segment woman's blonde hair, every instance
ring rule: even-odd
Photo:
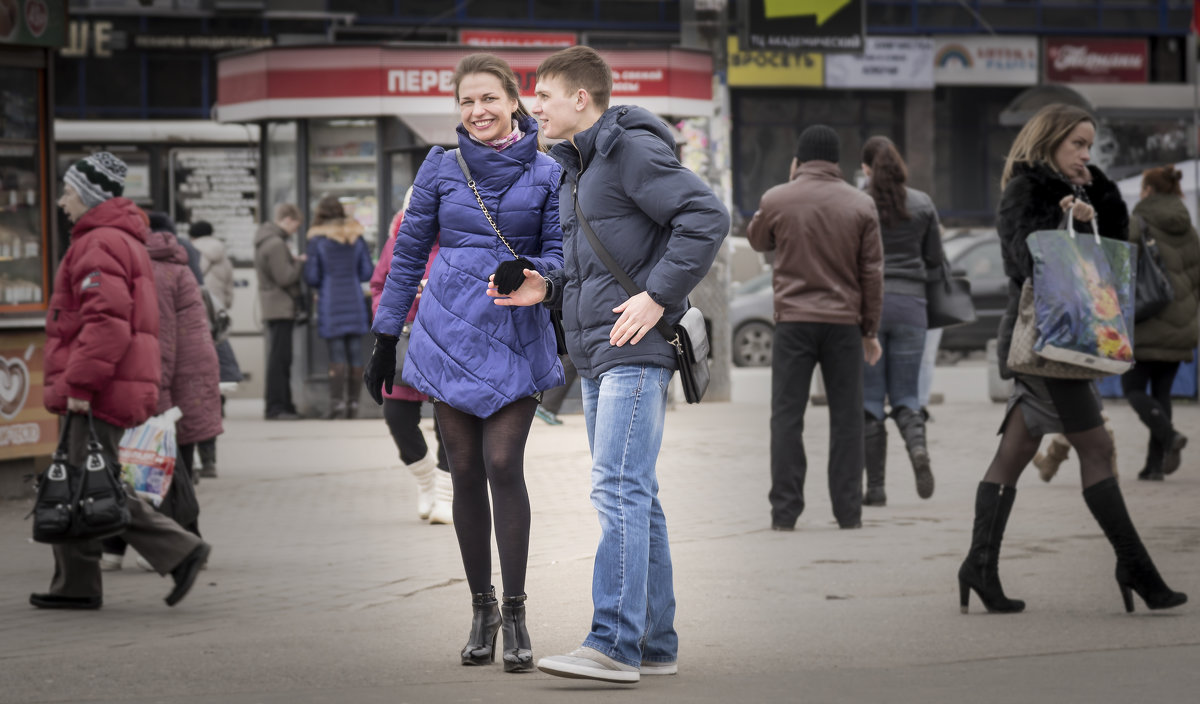
[[[1057,166],[1053,161],[1054,153],[1080,122],[1090,122],[1094,127],[1096,122],[1090,113],[1080,107],[1059,103],[1055,103],[1043,107],[1026,124],[1017,136],[1007,157],[1001,181],[1001,188],[1006,187],[1013,174],[1014,165],[1019,163],[1030,164],[1044,163],[1057,170]]]

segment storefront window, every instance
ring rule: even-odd
[[[0,67],[0,313],[42,308],[46,299],[45,262],[47,241],[43,219],[42,177],[38,140],[40,71],[33,69]]]
[[[268,162],[266,185],[267,191],[266,212],[262,214],[263,221],[272,218],[275,205],[282,203],[290,203],[299,205],[298,200],[296,129],[296,122],[273,122],[268,125],[266,132]]]
[[[358,221],[364,227],[364,236],[373,251],[377,246],[378,220],[378,188],[376,175],[377,151],[376,121],[372,119],[360,120],[314,120],[309,123],[309,213],[314,213],[317,202],[326,195],[336,195],[348,215]]]

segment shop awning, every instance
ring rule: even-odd
[[[1042,107],[1051,103],[1061,102],[1082,107],[1102,118],[1169,119],[1190,119],[1193,111],[1193,86],[1186,84],[1075,83],[1071,84],[1046,84],[1029,88],[1013,99],[1000,115],[1001,125],[1021,127]]]
[[[454,106],[452,75],[458,61],[478,48],[458,46],[361,46],[321,45],[305,47],[276,47],[224,55],[218,58],[218,97],[215,118],[220,122],[250,122],[306,118],[398,116],[428,144],[453,142],[457,111]],[[712,115],[712,55],[702,51],[672,48],[600,51],[614,71],[613,104],[636,104],[660,115],[679,118]],[[533,92],[537,65],[555,49],[511,49],[492,51],[514,68],[527,103]]]

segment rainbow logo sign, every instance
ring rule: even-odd
[[[945,44],[935,55],[935,66],[942,68],[947,68],[956,62],[963,68],[968,69],[974,67],[974,62],[968,50],[962,44]]]

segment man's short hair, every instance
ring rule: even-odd
[[[595,50],[585,46],[573,46],[553,54],[544,60],[537,69],[537,78],[558,78],[570,92],[583,88],[587,91],[593,103],[602,111],[608,109],[612,91],[612,72],[606,61]]]
[[[278,223],[284,219],[289,218],[299,221],[302,220],[299,210],[295,204],[289,203],[279,203],[274,206],[273,215],[273,221]]]

